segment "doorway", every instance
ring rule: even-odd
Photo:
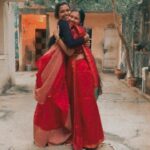
[[[36,29],[35,32],[35,59],[37,60],[38,59],[45,53],[46,49],[46,29]]]

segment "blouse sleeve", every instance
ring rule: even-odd
[[[72,36],[70,28],[68,22],[63,20],[60,20],[58,24],[59,25],[60,35],[63,39],[64,43],[70,48],[76,47],[82,45],[84,43],[84,39],[83,38],[73,39],[73,36]]]

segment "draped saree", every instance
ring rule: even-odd
[[[72,136],[72,141],[74,150],[80,150],[84,147],[92,148],[97,146],[98,144],[102,142],[104,138],[103,131],[98,110],[96,103],[95,91],[101,91],[101,86],[99,80],[99,76],[96,68],[94,60],[89,49],[83,45],[75,48],[75,51],[82,50],[86,58],[82,59],[76,60],[75,55],[70,56],[66,66],[66,62],[65,55],[62,51],[58,44],[54,44],[37,62],[38,71],[37,74],[35,92],[35,99],[37,100],[38,104],[37,104],[34,116],[34,141],[37,146],[43,147],[47,144],[61,144],[65,142]],[[76,26],[72,31],[74,38],[76,38],[84,36],[85,32],[83,28]],[[71,110],[71,116],[69,115]]]
[[[96,147],[103,142],[104,138],[104,134],[103,131],[100,117],[98,109],[96,102],[96,98],[95,91],[101,92],[101,88],[100,79],[93,56],[92,55],[89,48],[83,45],[75,48],[75,53],[73,56],[69,57],[68,65],[67,66],[67,77],[68,85],[70,100],[71,107],[72,129],[73,135],[72,139],[73,145],[74,150],[82,150],[83,147],[90,148],[94,148]],[[85,35],[85,31],[83,27],[79,26],[74,26],[72,29],[72,33],[75,39],[76,38],[81,37]],[[84,58],[80,59],[76,59],[79,53],[80,54],[84,54]]]
[[[70,111],[70,108],[68,94],[66,79],[66,71],[65,56],[58,44],[54,44],[48,51],[48,52],[41,57],[37,62],[38,71],[36,75],[37,76],[36,81],[35,94],[35,98],[38,102],[35,110],[34,119],[34,141],[37,146],[42,147],[43,147],[48,144],[61,144],[63,143],[70,137],[71,133]]]

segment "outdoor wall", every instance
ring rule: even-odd
[[[103,59],[104,54],[103,53],[103,48],[104,36],[105,30],[110,24],[114,24],[114,20],[113,15],[112,13],[87,13],[85,21],[85,26],[90,27],[91,27],[93,31],[92,38],[92,52],[96,60],[96,61],[100,68],[101,68],[101,64]],[[121,46],[118,46],[118,50],[115,52],[119,53]],[[118,59],[118,64],[119,62],[119,57]],[[120,43],[120,41],[117,42]],[[118,56],[118,54],[115,55]]]
[[[101,64],[103,57],[103,47],[104,35],[104,31],[107,26],[114,23],[113,14],[111,13],[104,13],[88,12],[90,13],[86,13],[85,23],[85,27],[89,27],[92,28],[92,52],[95,58],[97,63],[99,66],[99,68],[101,68]],[[49,15],[49,21],[50,31],[50,35],[54,34],[53,33],[53,31],[56,27],[56,19],[54,18],[54,14],[51,12]],[[118,47],[118,51],[120,51],[121,45]],[[121,26],[121,18],[120,20],[120,28]],[[119,43],[121,42],[119,41],[118,41]],[[119,59],[118,60],[119,62]]]
[[[46,15],[38,15],[30,14],[26,14],[21,16],[21,33],[22,37],[21,42],[22,48],[20,48],[19,56],[20,58],[19,62],[20,64],[20,70],[25,70],[25,66],[28,60],[27,61],[26,54],[26,49],[27,49],[32,52],[33,59],[31,60],[32,62],[32,67],[34,67],[35,59],[35,30],[38,29],[46,29]]]
[[[55,13],[51,12],[49,14],[49,27],[50,37],[52,35],[54,30],[57,29],[57,19],[55,19],[54,14]]]

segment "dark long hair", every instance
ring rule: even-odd
[[[58,20],[59,16],[59,12],[60,8],[62,5],[66,5],[70,8],[69,4],[68,3],[64,1],[65,2],[61,2],[56,4],[54,14],[55,18],[57,18]]]
[[[83,27],[84,23],[85,17],[85,12],[81,9],[79,11],[80,19],[80,23]]]

